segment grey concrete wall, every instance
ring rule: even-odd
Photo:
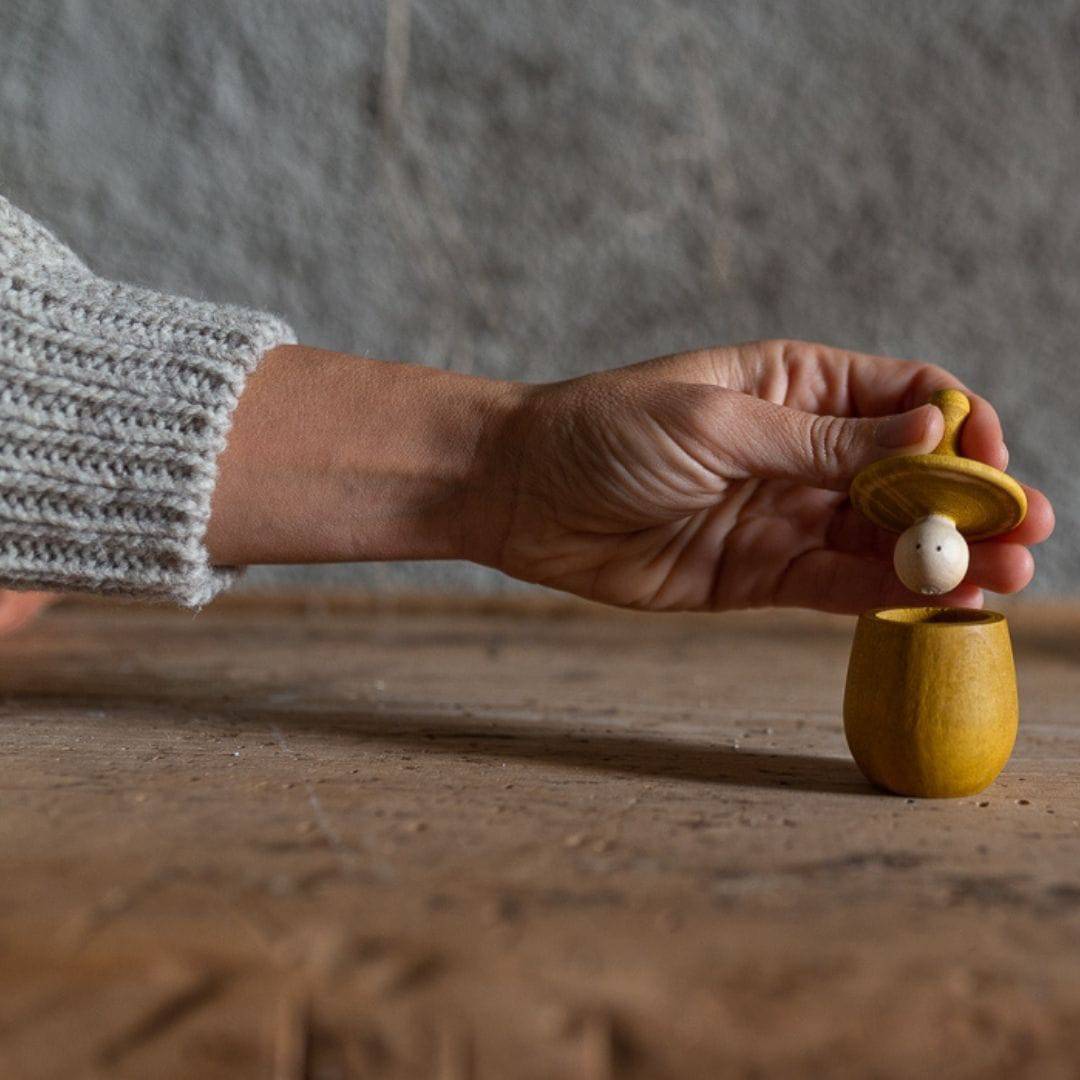
[[[799,337],[944,362],[1000,405],[1017,475],[1048,489],[1059,510],[1059,532],[1039,557],[1043,590],[1080,590],[1076,343],[1080,313],[1080,2],[799,0],[307,0],[4,0],[0,8],[0,190],[51,223],[102,272],[153,286],[271,308],[287,315],[307,342],[497,375],[550,379],[691,346],[765,336]],[[452,582],[499,588],[493,575],[456,568],[341,567],[290,572],[326,583]],[[285,580],[289,574],[263,570],[254,581]]]

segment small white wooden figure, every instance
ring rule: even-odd
[[[939,595],[951,591],[963,581],[969,565],[969,550],[967,542],[951,519],[942,515],[932,514],[911,526],[901,534],[894,550],[894,567],[903,584],[913,591],[927,595]]]

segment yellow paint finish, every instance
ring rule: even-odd
[[[969,541],[977,541],[1006,532],[1022,522],[1028,509],[1022,486],[1006,474],[986,464],[959,455],[958,444],[960,431],[971,405],[961,391],[947,390],[935,392],[930,401],[942,410],[947,428],[941,441],[932,454],[906,455],[883,459],[862,470],[854,479],[850,493],[853,505],[865,516],[885,529],[898,533],[934,513],[948,517]]]
[[[969,795],[981,790],[996,778],[1011,754],[1018,726],[1018,706],[1013,658],[1007,623],[1002,614],[986,611],[916,607],[872,610],[858,620],[848,671],[844,703],[844,725],[849,748],[860,769],[871,782],[897,794],[933,798]]]

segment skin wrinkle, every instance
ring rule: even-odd
[[[815,374],[813,357],[807,355],[808,350],[789,348],[782,354],[787,377],[787,388],[781,403],[788,405],[795,405],[805,400],[814,400],[812,382]]]
[[[719,584],[723,579],[730,550],[728,541],[738,527],[744,509],[751,504],[758,486],[758,481],[752,480],[737,481],[737,489],[732,495],[731,516],[733,520],[731,526],[724,531],[718,557],[714,558],[714,566],[706,595],[707,604],[716,609],[719,595]]]
[[[707,609],[710,602],[709,593],[699,594],[686,588],[685,581],[681,582],[676,571],[684,569],[687,563],[711,560],[711,542],[704,539],[709,530],[712,519],[709,511],[704,510],[694,515],[683,531],[681,543],[670,571],[665,578],[662,590],[657,593],[657,599],[663,595],[662,610],[677,610],[682,608]],[[683,577],[688,579],[689,575],[683,573]]]
[[[663,482],[651,471],[632,470],[623,464],[622,459],[625,455],[626,444],[623,440],[630,438],[624,428],[616,425],[614,432],[608,433],[607,426],[598,421],[592,426],[592,430],[603,442],[603,449],[616,456],[615,464],[623,481],[623,486],[639,500],[655,499],[663,489]],[[627,492],[618,490],[611,503],[618,504],[633,501],[627,498]],[[656,431],[661,431],[666,440],[670,434],[663,430],[652,417],[645,417],[647,421],[653,424]]]
[[[668,564],[660,582],[645,603],[645,607],[659,606],[662,610],[666,605],[658,604],[658,598],[670,584],[672,576],[682,557],[701,531],[707,525],[708,511],[704,510],[691,516],[688,521],[677,527],[670,538],[662,545],[645,565],[646,574],[651,567],[664,562]]]
[[[762,497],[762,481],[755,479],[744,481],[746,491],[736,506],[731,525],[724,537],[723,549],[726,563],[736,563],[739,568],[733,580],[727,581],[726,588],[729,593],[737,590],[745,602],[761,594],[768,595],[768,587],[762,590],[755,576],[747,571],[746,552],[757,550],[763,542],[777,538],[778,534],[774,513],[760,513],[758,504]],[[761,569],[759,564],[755,570],[759,573]]]
[[[714,487],[716,482],[726,483],[726,479],[719,475],[718,464],[712,451],[706,451],[714,457],[711,463],[705,460],[706,450],[697,448],[697,440],[687,432],[685,442],[679,440],[671,427],[665,427],[656,417],[647,417],[648,421],[652,427],[656,437],[671,444],[676,450],[689,457],[701,470],[700,488]],[[689,496],[696,493],[692,490],[688,490],[683,493]],[[703,387],[707,392],[715,388]],[[717,490],[716,495],[721,493]]]
[[[777,404],[783,404],[787,399],[790,388],[790,374],[783,348],[778,362],[764,364],[764,378],[759,380],[760,384],[759,393],[767,400]]]
[[[832,416],[818,416],[811,420],[807,442],[810,447],[815,470],[823,482],[830,475],[832,462],[837,459],[843,463],[850,448],[850,427],[841,420]]]
[[[613,464],[616,475],[614,479],[621,482],[630,493],[635,495],[641,501],[649,496],[643,472],[636,472],[624,463],[621,451],[620,441],[623,437],[622,430],[608,432],[605,426],[597,424],[594,430],[601,443],[597,451],[607,451],[606,455],[600,453],[592,455],[593,459],[609,456],[613,458]],[[612,499],[610,490],[605,490],[604,494],[612,503],[617,504],[623,501],[617,485],[606,484],[605,489],[616,488],[616,495]],[[596,462],[594,459],[589,465],[595,469]]]
[[[764,580],[764,585],[760,585],[753,596],[758,605],[768,602],[766,598],[780,596],[780,589],[788,568],[794,559],[816,550],[815,538],[809,535],[804,536],[801,543],[792,535],[789,545],[790,554],[786,562],[769,574],[766,569],[761,576]],[[785,533],[792,534],[796,532],[790,526],[785,526]]]
[[[636,418],[631,418],[631,425],[616,424],[611,426],[611,431],[605,430],[608,425],[602,425],[599,430],[606,449],[615,453],[619,457],[618,468],[620,474],[637,500],[650,501],[663,494],[663,485],[655,470],[637,471],[624,464],[632,435],[627,428],[636,423]],[[617,492],[612,500],[614,503],[633,501],[622,497]]]

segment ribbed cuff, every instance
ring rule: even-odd
[[[211,567],[204,543],[219,456],[246,378],[267,350],[296,340],[289,327],[275,317],[235,307],[197,302],[98,279],[49,234],[0,198],[0,582],[11,587],[91,591],[202,606],[235,577],[235,569]]]

